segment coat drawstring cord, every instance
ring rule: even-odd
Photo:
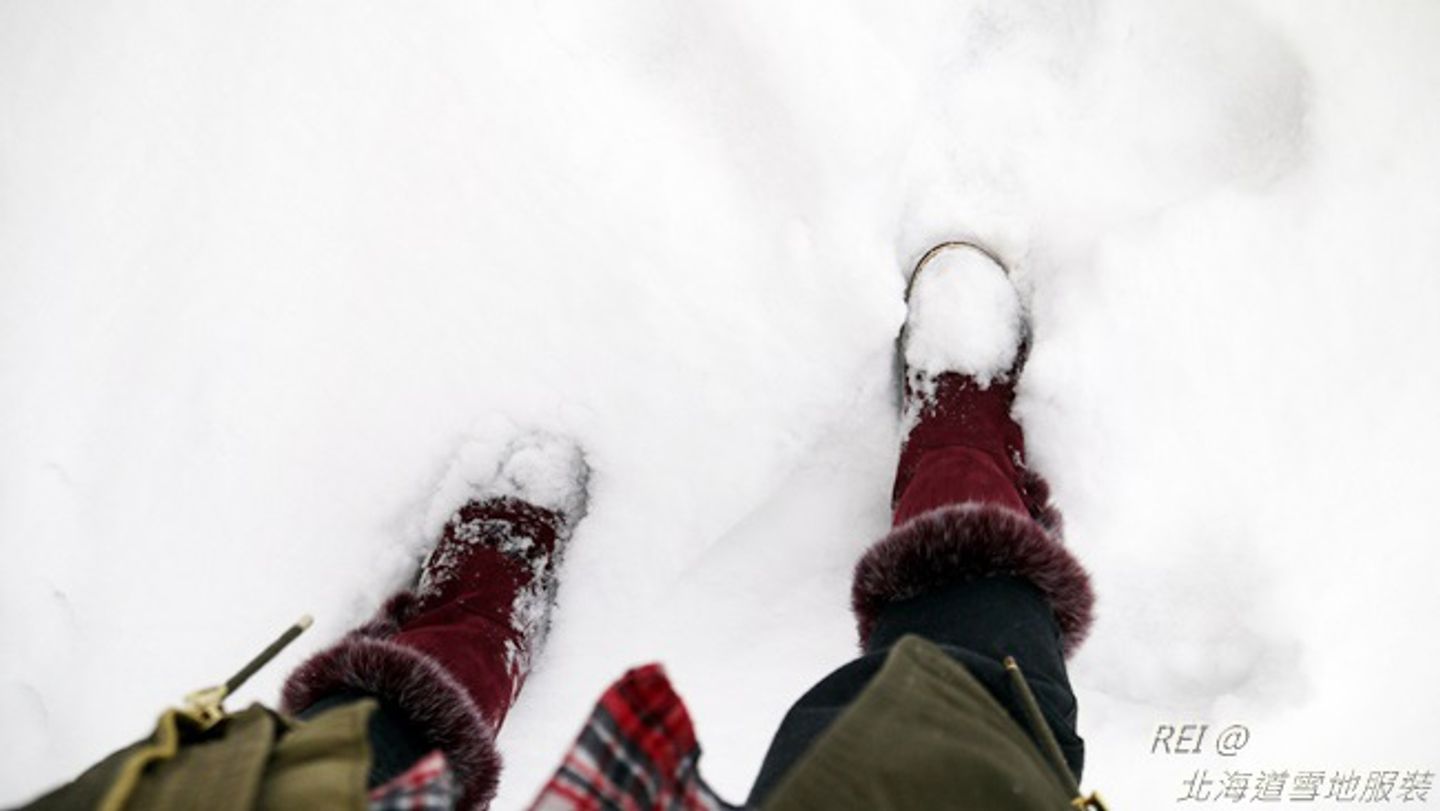
[[[208,729],[219,723],[225,716],[223,701],[306,630],[310,627],[313,621],[309,615],[305,615],[223,684],[203,689],[186,696],[184,713],[203,729]]]
[[[1004,665],[1012,683],[1020,697],[1028,725],[1040,743],[1042,752],[1072,798],[1071,806],[1078,811],[1093,809],[1097,811],[1108,811],[1108,807],[1097,791],[1088,797],[1084,796],[1074,775],[1070,770],[1052,730],[1046,721],[1033,694],[1016,660],[1011,656],[1005,656]]]

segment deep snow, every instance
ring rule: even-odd
[[[1436,479],[1440,286],[1440,7],[1430,2],[965,0],[678,3],[127,2],[123,4],[14,0],[0,5],[0,658],[0,803],[20,801],[143,731],[166,703],[224,677],[298,615],[313,612],[318,625],[236,700],[272,700],[285,669],[369,612],[422,554],[427,508],[464,439],[535,426],[578,437],[592,467],[590,508],[569,549],[551,641],[500,740],[508,765],[498,809],[524,805],[606,683],[634,663],[662,659],[697,718],[709,778],[730,798],[743,797],[780,715],[797,694],[854,650],[846,578],[855,557],[883,530],[897,435],[891,362],[906,269],[939,239],[980,238],[1007,259],[1032,295],[1036,336],[1019,403],[1035,465],[1051,478],[1073,548],[1092,567],[1101,601],[1094,635],[1072,664],[1089,751],[1087,778],[1120,808],[1168,808],[1193,769],[1437,769],[1436,535],[1428,512]],[[1238,759],[1150,755],[1157,724],[1247,722],[1254,740]]]

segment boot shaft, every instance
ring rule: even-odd
[[[996,380],[983,387],[973,378],[950,371],[929,379],[911,375],[907,383],[905,412],[911,424],[900,455],[892,496],[893,522],[896,526],[928,510],[947,505],[970,502],[995,503],[1026,513],[1023,477],[1025,447],[1023,432],[1011,415],[1015,397],[1013,382]]]

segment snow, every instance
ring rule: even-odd
[[[976,247],[960,245],[943,247],[922,263],[911,283],[903,345],[907,368],[912,375],[930,379],[948,370],[972,376],[982,388],[1013,368],[1022,337],[1024,315],[1019,293],[999,264]]]
[[[428,505],[422,532],[425,537],[437,537],[456,511],[469,501],[497,497],[513,497],[541,507],[566,514],[573,521],[583,516],[586,504],[586,488],[589,471],[582,450],[573,439],[534,429],[522,430],[502,421],[490,421],[488,425],[474,425],[470,429],[474,434],[460,445]]]
[[[898,436],[892,359],[908,269],[937,241],[974,239],[1000,254],[1029,290],[1035,338],[1017,402],[1034,465],[1051,479],[1073,549],[1095,572],[1099,624],[1071,666],[1089,751],[1086,779],[1120,808],[1168,807],[1194,769],[1435,769],[1440,655],[1433,641],[1440,553],[1428,511],[1435,483],[1440,222],[1440,9],[1427,2],[962,0],[686,4],[633,0],[580,3],[62,3],[15,0],[0,6],[0,702],[0,803],[19,802],[145,731],[161,708],[224,678],[303,612],[317,624],[233,701],[273,700],[285,670],[371,612],[423,554],[429,513],[455,451],[478,435],[500,442],[534,428],[578,439],[591,469],[589,511],[568,548],[551,638],[499,740],[508,764],[498,809],[523,807],[603,687],[630,665],[661,659],[693,711],[705,749],[703,769],[724,795],[743,797],[784,708],[855,649],[845,591],[852,562],[884,529]],[[1157,724],[1248,723],[1253,742],[1239,758],[1151,755]]]

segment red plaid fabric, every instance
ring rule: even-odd
[[[563,762],[532,804],[532,811],[735,811],[706,785],[698,771],[700,751],[688,712],[659,665],[654,664],[628,671],[601,698]],[[369,811],[450,811],[460,798],[460,789],[443,754],[436,750],[394,779],[370,792]]]
[[[405,772],[371,791],[369,795],[369,811],[451,811],[460,797],[460,789],[445,757],[440,751],[436,750],[418,761]]]
[[[732,809],[708,787],[698,773],[699,748],[688,712],[659,665],[654,664],[629,671],[603,695],[559,769],[532,804],[532,811],[717,811]]]

